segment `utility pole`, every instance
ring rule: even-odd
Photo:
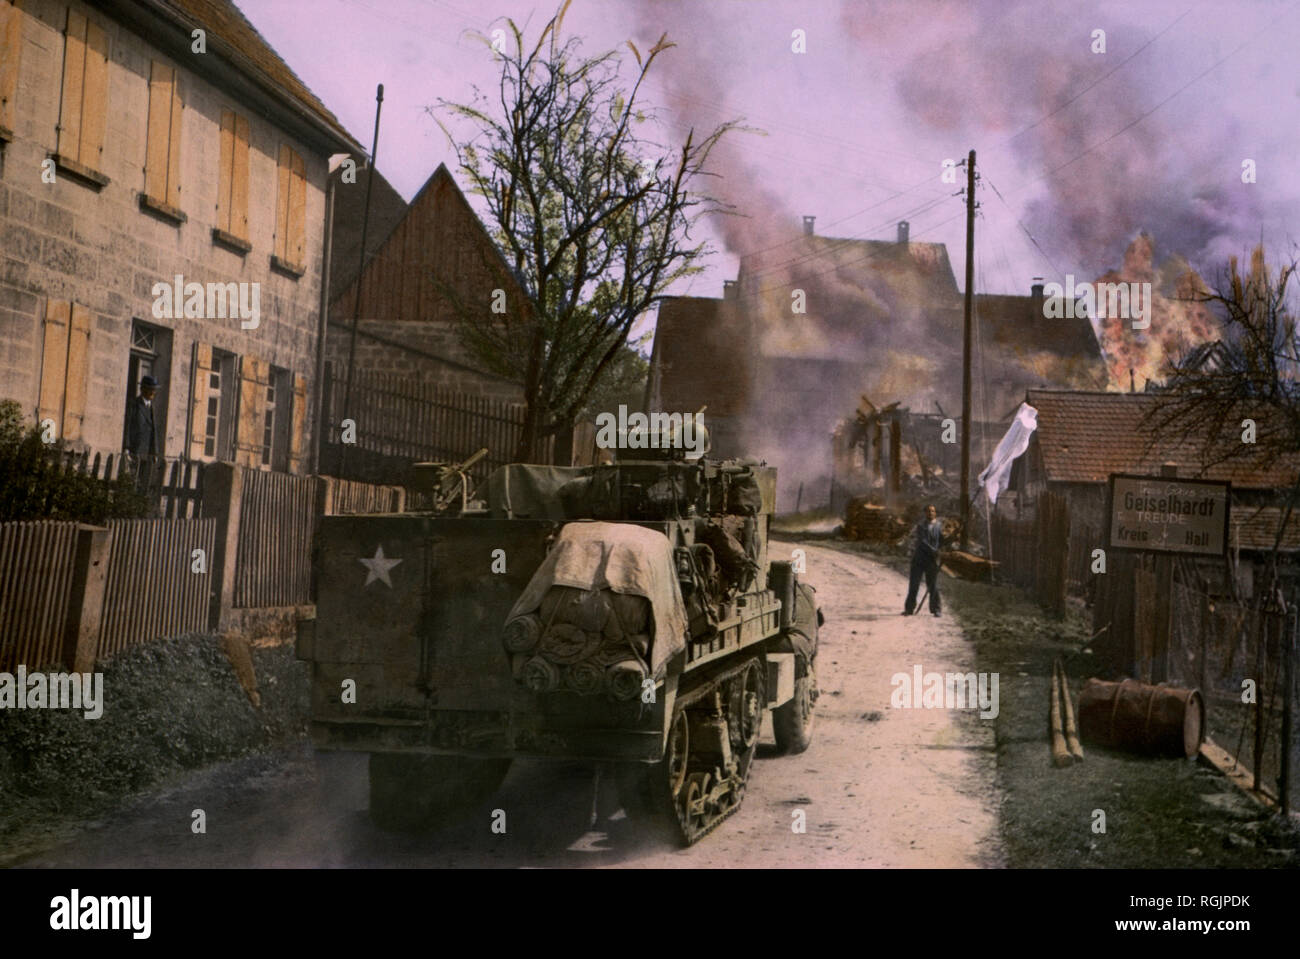
[[[355,349],[360,307],[361,290],[366,259],[366,251],[370,205],[377,158],[377,145],[383,98],[383,83],[377,85],[375,120],[363,213],[358,273],[355,280],[356,288],[352,326],[350,336],[345,392],[342,410],[344,419],[350,418],[352,413],[351,406]],[[341,444],[339,474],[344,476],[347,457],[347,444]]]
[[[960,481],[961,511],[960,517],[961,525],[960,545],[963,552],[969,546],[970,493],[970,439],[972,428],[971,391],[972,313],[974,274],[973,252],[975,221],[975,209],[976,153],[973,148],[968,154],[966,199],[967,213],[963,354],[962,433]]]

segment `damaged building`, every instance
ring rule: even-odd
[[[695,410],[704,407],[717,454],[758,456],[780,468],[780,508],[840,506],[846,498],[888,483],[896,459],[903,473],[918,475],[925,467],[955,475],[961,442],[943,442],[943,420],[961,418],[963,301],[945,244],[911,241],[908,222],[900,222],[893,241],[818,236],[813,217],[804,217],[803,232],[785,243],[741,257],[737,281],[727,283],[722,298],[676,297],[662,302],[646,398],[648,409]],[[1027,389],[1042,386],[1102,389],[1107,383],[1106,367],[1089,319],[1044,319],[1041,281],[1025,296],[977,294],[974,305],[972,464],[995,445]],[[893,406],[882,430],[858,417]]]

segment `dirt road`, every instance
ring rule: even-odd
[[[993,725],[972,710],[891,708],[891,677],[897,673],[973,670],[971,649],[950,617],[899,616],[906,585],[904,578],[868,558],[812,544],[778,543],[772,556],[797,545],[807,552],[806,580],[816,585],[826,618],[817,662],[821,693],[812,748],[797,757],[772,756],[770,726],[741,811],[698,845],[682,851],[631,829],[608,785],[595,786],[591,770],[580,765],[517,761],[496,797],[462,823],[425,838],[391,836],[368,821],[366,757],[349,754],[315,754],[307,746],[211,767],[166,789],[143,796],[64,845],[23,863],[32,866],[98,867],[375,866],[498,866],[773,867],[806,866],[949,867],[1003,865],[997,832]],[[191,830],[197,808],[204,811],[206,833]],[[505,832],[493,832],[494,810],[504,811]],[[594,797],[598,821],[589,826]]]

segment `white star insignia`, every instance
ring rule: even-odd
[[[386,559],[381,544],[377,548],[374,558],[359,558],[358,561],[367,568],[368,574],[363,587],[377,580],[381,581],[391,589],[392,585],[389,575],[390,570],[404,560],[400,559]]]

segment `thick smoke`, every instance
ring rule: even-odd
[[[1239,143],[1230,136],[1208,138],[1187,125],[1188,108],[1199,123],[1196,89],[1148,115],[1186,70],[1179,50],[1200,27],[1191,21],[1176,26],[1111,75],[1079,94],[1148,39],[1153,31],[1140,31],[1107,15],[1108,53],[1092,53],[1091,34],[1099,17],[1070,4],[988,2],[946,6],[944,19],[933,18],[931,5],[844,4],[843,24],[869,49],[900,45],[905,51],[895,77],[896,93],[922,125],[954,135],[995,155],[1010,150],[1024,179],[1001,185],[1011,193],[1037,178],[1023,219],[1038,228],[1054,257],[1065,259],[1064,269],[1088,273],[1112,263],[1128,239],[1144,229],[1191,262],[1202,265],[1257,229],[1261,221],[1260,192],[1241,188]],[[1107,141],[1108,137],[1140,117],[1140,121]]]
[[[835,22],[867,67],[886,64],[858,94],[842,91],[847,116],[856,96],[901,104],[884,136],[914,130],[919,152],[933,152],[936,143],[976,146],[982,168],[1019,171],[998,184],[1064,275],[1152,283],[1155,295],[1151,330],[1141,335],[1104,321],[1097,328],[1113,389],[1128,389],[1131,366],[1139,390],[1171,354],[1218,335],[1209,312],[1181,301],[1218,263],[1262,222],[1260,193],[1241,188],[1239,146],[1183,126],[1196,91],[1102,142],[1161,101],[1183,74],[1186,44],[1207,26],[1188,19],[1084,94],[1078,94],[1154,35],[1107,15],[1108,53],[1099,57],[1089,48],[1094,16],[1069,3],[986,3],[843,2]],[[760,355],[833,359],[837,364],[785,364],[781,383],[758,380],[750,433],[766,458],[817,485],[829,479],[813,465],[828,462],[830,427],[853,411],[862,392],[878,404],[893,402],[932,412],[936,400],[954,414],[954,392],[960,389],[960,302],[941,302],[936,281],[912,290],[881,274],[886,265],[848,246],[835,258],[812,256],[800,228],[800,199],[795,167],[784,181],[760,175],[742,134],[724,143],[714,156],[712,189],[745,216],[718,218],[714,228],[726,250],[757,275],[738,291],[747,309],[738,309],[737,347]],[[750,24],[730,23],[713,5],[650,4],[638,8],[643,40],[667,30],[690,64],[658,79],[668,95],[663,113],[678,130],[712,128],[720,115],[704,106],[727,100],[734,84],[725,66],[749,55]],[[788,6],[754,5],[751,18],[793,23]],[[808,316],[792,316],[789,298],[794,287],[806,291]],[[1157,267],[1151,236],[1158,238],[1164,261]],[[980,189],[982,203],[999,204],[988,189]],[[854,130],[854,142],[870,141],[870,131]],[[962,249],[949,247],[959,274]],[[755,344],[745,340],[756,318]],[[782,506],[793,506],[782,483]]]

